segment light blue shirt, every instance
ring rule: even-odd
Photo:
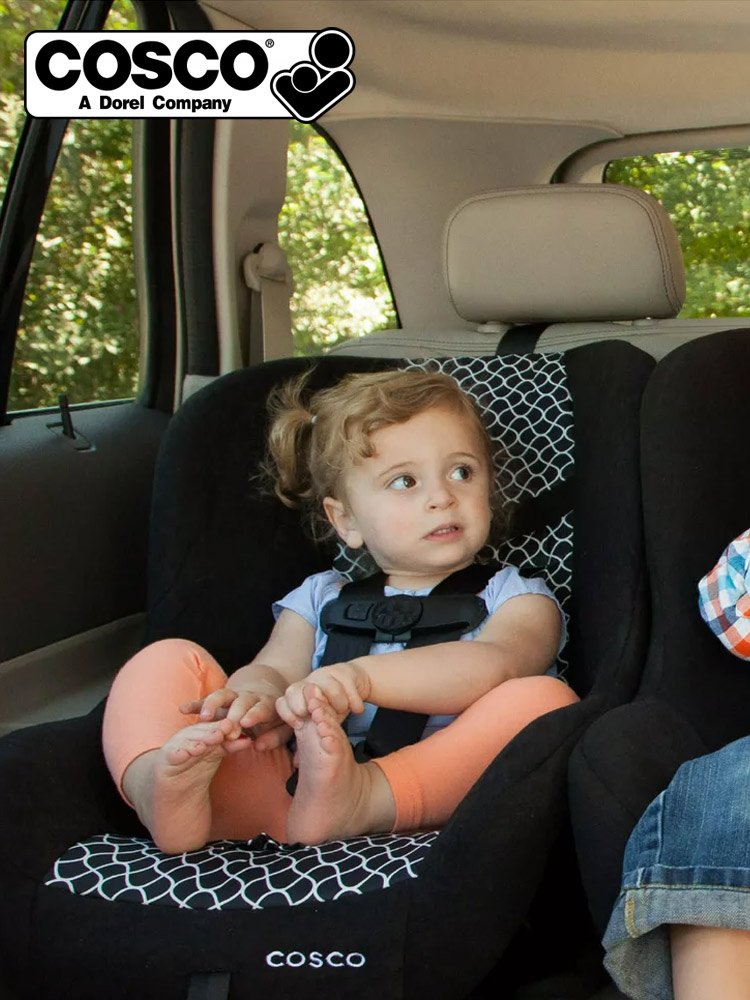
[[[335,570],[327,570],[307,577],[302,584],[273,605],[273,615],[277,619],[284,608],[294,611],[307,621],[315,630],[315,647],[312,663],[312,670],[319,668],[328,638],[320,626],[320,614],[324,605],[337,598],[342,587],[348,580]],[[552,599],[559,608],[559,604],[542,578],[523,578],[515,567],[507,566],[495,573],[478,596],[484,599],[490,617],[503,603],[514,597],[529,594],[541,595]],[[351,744],[356,744],[367,734],[377,709],[375,705],[366,702],[364,712],[350,717],[347,725]],[[434,715],[429,718],[422,739],[449,724],[456,716]],[[369,651],[370,655],[405,649],[405,643],[373,643]],[[403,590],[386,585],[383,596],[406,594],[425,597],[433,589]],[[560,610],[561,626],[561,638],[558,654],[566,643],[565,618]],[[462,636],[461,640],[470,640],[476,637],[486,622]],[[548,672],[554,675],[556,671],[554,667]]]

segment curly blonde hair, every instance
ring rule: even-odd
[[[370,434],[383,427],[404,422],[418,414],[436,407],[446,408],[468,419],[477,430],[491,476],[494,467],[492,442],[475,403],[448,374],[419,370],[388,370],[377,372],[350,374],[331,387],[310,394],[307,389],[310,372],[285,383],[270,393],[268,404],[271,421],[264,471],[276,495],[286,506],[303,508],[308,517],[315,538],[329,538],[336,534],[322,511],[322,500],[327,496],[343,499],[342,475],[355,463],[374,454]],[[490,498],[493,515],[493,533],[507,529],[507,512],[496,490]]]

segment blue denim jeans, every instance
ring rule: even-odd
[[[622,887],[603,940],[606,951],[605,965],[622,992],[635,1000],[673,1000],[669,932],[670,923],[750,930],[750,737],[745,737],[715,752],[682,765],[666,790],[650,804],[630,836],[624,858]]]

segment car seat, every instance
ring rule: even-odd
[[[570,617],[564,669],[582,701],[532,722],[496,757],[442,830],[361,838],[310,848],[279,846],[263,836],[251,842],[220,842],[182,856],[162,856],[116,793],[100,752],[101,707],[85,717],[14,732],[0,742],[0,846],[2,970],[19,996],[102,998],[248,997],[264,991],[275,997],[467,997],[488,972],[525,919],[566,820],[565,774],[570,751],[601,712],[630,698],[638,683],[647,637],[638,463],[639,409],[653,359],[630,345],[612,341],[552,354],[400,362],[437,365],[475,396],[507,458],[499,472],[508,497],[518,504],[515,532],[497,557],[546,576]],[[179,634],[207,646],[228,671],[250,660],[271,630],[271,601],[311,573],[329,566],[332,553],[309,542],[295,513],[258,491],[253,479],[262,452],[266,426],[265,399],[272,386],[310,366],[309,360],[291,358],[228,374],[192,396],[173,417],[160,454],[153,493],[147,641]],[[629,204],[646,220],[640,236],[662,275],[682,267],[662,239],[667,217],[636,201]],[[506,235],[484,231],[478,243],[459,213],[447,233],[448,281],[457,292],[451,261],[461,246],[482,260]],[[596,233],[600,254],[609,252],[613,279],[591,296],[610,303],[634,246],[614,232],[603,240],[598,211]],[[312,385],[328,384],[345,373],[393,365],[381,359],[334,357],[316,361]],[[591,289],[566,259],[565,305]],[[663,308],[664,284],[656,282],[649,308]],[[492,307],[492,289],[481,289],[486,307]],[[577,218],[577,239],[587,230]]]
[[[591,911],[601,932],[605,927],[619,890],[625,843],[645,807],[667,785],[682,762],[713,751],[750,732],[750,670],[723,647],[699,616],[697,583],[715,564],[726,545],[750,524],[750,470],[742,442],[750,421],[750,329],[721,332],[680,347],[660,361],[644,393],[642,424],[642,480],[647,558],[651,578],[652,604],[651,640],[641,684],[633,702],[609,712],[593,725],[571,757],[569,781],[572,818],[582,875]]]

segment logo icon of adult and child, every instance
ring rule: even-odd
[[[336,104],[351,92],[355,84],[355,79],[348,67],[354,57],[354,46],[350,37],[344,32],[334,27],[320,30],[312,39],[309,48],[310,62],[299,62],[289,70],[276,73],[271,82],[271,88],[274,95],[295,118],[303,122],[313,121]]]

